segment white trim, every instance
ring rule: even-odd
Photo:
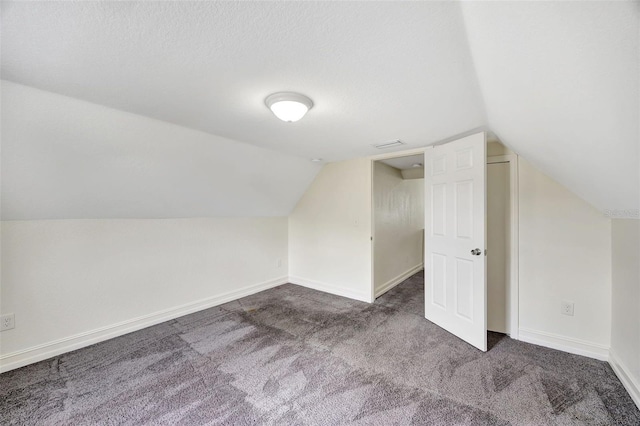
[[[519,338],[519,246],[519,160],[517,155],[512,155],[510,162],[511,210],[511,228],[510,233],[511,239],[510,256],[511,268],[510,283],[510,299],[511,305],[510,338],[518,340]]]
[[[640,410],[640,383],[632,376],[630,371],[620,360],[615,352],[611,348],[609,351],[609,363],[615,373],[622,383],[636,405]]]
[[[375,217],[375,159],[371,158],[369,169],[370,191],[370,274],[371,278],[368,302],[373,304],[375,301],[375,240],[376,236]]]
[[[605,345],[599,344],[578,339],[541,331],[524,328],[519,328],[519,336],[521,341],[538,345],[570,353],[584,356],[604,361],[609,360],[609,347]]]
[[[310,280],[304,278],[292,276],[288,278],[290,283],[331,294],[361,301],[368,303],[371,303],[370,296],[368,293],[355,291],[351,289],[331,284]]]
[[[373,161],[409,156],[413,155],[422,154],[428,149],[433,148],[430,146],[426,146],[428,147],[424,147],[406,150],[401,151],[397,151],[374,155],[369,157]]]
[[[375,293],[375,298],[379,297],[404,281],[418,272],[424,268],[424,264],[420,263],[401,274],[383,284]]]
[[[0,373],[8,371],[97,343],[154,325],[192,313],[225,303],[287,283],[289,277],[278,278],[219,295],[149,314],[53,341],[3,355],[0,358]]]
[[[495,155],[491,156],[487,155],[487,164],[498,163],[511,162],[516,157],[518,157],[514,154],[507,154],[503,155]]]
[[[512,339],[519,340],[519,204],[518,157],[515,153],[506,155],[492,156],[487,156],[487,164],[501,163],[508,162],[510,173],[510,243],[509,262],[510,266],[509,287],[509,306],[510,310],[508,318],[508,334]]]

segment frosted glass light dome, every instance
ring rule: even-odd
[[[278,119],[287,122],[295,122],[301,119],[313,106],[313,102],[307,97],[303,95],[291,92],[280,92],[270,95],[265,99],[265,103],[271,110]]]

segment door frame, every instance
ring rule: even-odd
[[[508,287],[509,295],[509,311],[507,316],[509,328],[509,336],[515,340],[519,340],[519,210],[519,203],[518,198],[519,194],[518,173],[518,157],[515,153],[506,155],[486,156],[486,164],[505,163],[509,163],[510,189],[510,234],[509,267],[509,283]]]
[[[508,316],[510,337],[515,340],[519,340],[519,207],[518,156],[514,154],[486,156],[486,163],[509,163],[510,177],[510,245],[509,303],[510,303]],[[369,299],[371,304],[375,302],[375,295],[374,256],[375,227],[373,199],[374,183],[373,169],[375,161],[425,153],[435,145],[425,147],[381,154],[369,157],[370,163],[371,198],[372,202],[371,211],[371,244],[370,248],[371,264],[371,279]]]
[[[370,242],[371,273],[370,296],[369,294],[370,303],[374,303],[376,298],[375,293],[375,255],[374,251],[375,237],[375,225],[374,186],[374,165],[375,161],[421,154],[423,155],[423,165],[424,163],[424,155],[426,151],[433,148],[433,146],[424,147],[400,151],[396,151],[383,154],[374,155],[369,157],[370,161],[370,166],[371,210],[370,215],[371,213],[371,233]]]

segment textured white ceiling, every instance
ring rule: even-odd
[[[3,6],[2,51],[2,77],[11,81],[175,123],[214,134],[308,158],[319,157],[331,161],[376,153],[370,145],[398,138],[412,145],[425,145],[481,126],[486,121],[457,3],[326,2],[4,2]],[[312,98],[315,106],[303,120],[295,124],[278,121],[264,105],[265,96],[277,91],[298,91]]]
[[[330,161],[380,153],[370,145],[398,138],[410,144],[402,149],[431,144],[479,128],[490,128],[509,147],[599,208],[638,208],[638,2],[469,2],[462,4],[446,2],[2,2],[2,78],[8,80],[304,158],[320,157]],[[274,118],[262,102],[269,93],[284,90],[298,91],[311,97],[316,106],[298,123],[284,123]],[[189,146],[191,156],[203,156],[203,146]],[[162,215],[160,207],[150,212],[149,216]],[[288,200],[279,210],[293,207]],[[104,175],[105,182],[120,180]]]

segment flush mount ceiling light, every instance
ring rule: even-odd
[[[313,107],[313,102],[307,96],[292,92],[279,92],[269,95],[265,100],[265,104],[274,114],[278,118],[286,122],[295,122],[303,118],[307,111]]]
[[[415,163],[411,165],[413,166],[411,167],[416,168],[420,168],[424,165],[421,163]]]

